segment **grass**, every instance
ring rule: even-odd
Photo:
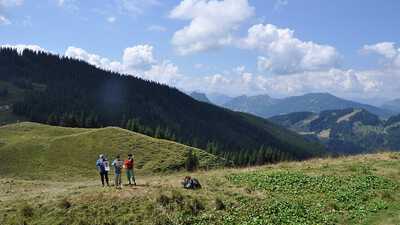
[[[0,154],[2,161],[0,168],[0,224],[68,224],[77,225],[88,224],[92,225],[121,224],[155,224],[159,225],[172,224],[260,225],[271,224],[365,224],[394,225],[400,224],[400,153],[382,153],[330,159],[317,159],[301,162],[289,162],[252,168],[203,170],[193,173],[189,173],[175,169],[181,164],[188,147],[175,143],[156,139],[115,128],[91,129],[77,129],[54,127],[31,123],[23,123],[0,127]],[[94,165],[97,154],[103,151],[110,155],[129,152],[132,146],[138,162],[137,186],[125,186],[120,191],[112,187],[102,188]],[[180,183],[187,174],[199,179],[204,188],[194,191],[183,189]],[[195,149],[201,157],[203,167],[218,164],[217,159],[200,150]]]
[[[139,186],[134,187],[125,186],[122,190],[99,187],[99,181],[95,180],[62,182],[37,180],[26,180],[6,178],[0,179],[0,224],[177,224],[305,224],[400,224],[400,196],[399,192],[400,178],[400,153],[380,153],[376,154],[335,159],[313,160],[302,162],[285,163],[260,167],[241,169],[220,169],[208,171],[201,171],[191,174],[200,180],[203,186],[201,190],[191,191],[181,188],[179,181],[187,174],[183,172],[155,175],[141,175],[137,177]]]
[[[187,152],[191,149],[199,156],[201,169],[218,167],[222,164],[218,158],[201,150],[193,148],[174,142],[156,139],[140,134],[118,128],[110,127],[99,129],[66,128],[43,125],[34,123],[25,122],[0,127],[0,153],[3,163],[0,163],[0,176],[7,177],[16,177],[26,179],[66,180],[94,178],[98,175],[95,169],[95,163],[99,154],[105,154],[111,162],[116,155],[126,158],[128,153],[133,153],[136,158],[136,173],[157,173],[177,171],[184,169]]]

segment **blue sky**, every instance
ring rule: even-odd
[[[85,60],[97,66],[169,84],[186,91],[199,90],[207,93],[218,92],[230,95],[252,94],[267,94],[277,97],[295,95],[311,92],[327,92],[351,99],[374,102],[400,97],[400,52],[399,48],[400,26],[400,2],[395,0],[380,1],[376,0],[338,0],[334,1],[312,0],[149,0],[111,0],[107,1],[81,0],[0,0],[0,44],[22,48],[34,48]]]

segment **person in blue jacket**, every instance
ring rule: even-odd
[[[100,156],[99,154],[99,158],[96,162],[96,166],[98,171],[100,175],[101,181],[103,188],[105,185],[105,181],[108,187],[109,185],[109,180],[108,176],[109,166],[108,160],[105,158],[103,154],[101,154]]]

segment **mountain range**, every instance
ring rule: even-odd
[[[265,118],[267,118],[278,115],[282,115],[294,112],[303,112],[305,111],[318,113],[325,110],[331,110],[351,108],[361,108],[366,110],[383,118],[388,118],[396,114],[396,111],[394,107],[390,108],[390,107],[383,108],[361,103],[340,98],[328,93],[311,93],[299,96],[293,96],[285,98],[273,98],[267,95],[248,96],[244,95],[233,98],[221,105],[221,106],[235,111],[246,112]],[[400,104],[398,104],[399,108]]]
[[[0,96],[0,105],[7,105],[7,123],[18,120],[25,120],[59,126],[93,128],[116,126],[155,137],[172,140],[191,146],[212,150],[214,154],[232,157],[240,153],[251,154],[261,148],[268,148],[289,158],[302,159],[318,155],[324,154],[324,148],[321,144],[308,141],[301,136],[284,128],[259,117],[233,111],[210,104],[197,101],[176,89],[162,84],[141,79],[136,77],[103,70],[82,61],[42,52],[35,52],[27,50],[20,53],[13,49],[1,48],[0,53],[0,89],[7,89],[7,94]]]
[[[319,113],[309,112],[298,112],[277,116],[271,117],[270,120],[277,124],[284,126],[303,135],[311,140],[318,140],[325,144],[328,149],[332,152],[342,154],[349,154],[374,151],[379,150],[396,150],[400,149],[400,115],[391,117],[387,120],[382,120],[376,115],[364,109],[358,108],[349,108],[340,110],[327,110]]]

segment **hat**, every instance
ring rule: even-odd
[[[133,156],[130,152],[128,155],[129,156]]]

